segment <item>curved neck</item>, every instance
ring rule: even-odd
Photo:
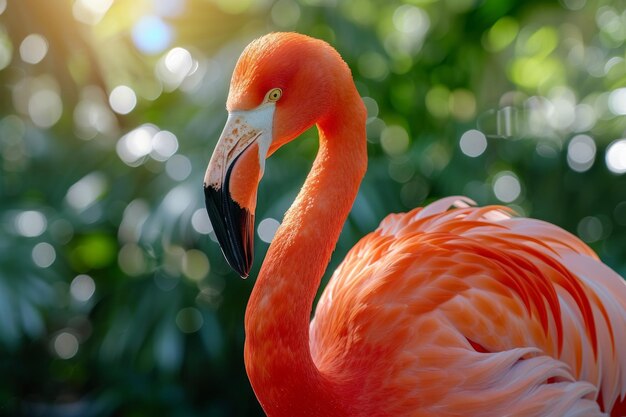
[[[365,109],[355,88],[326,119],[319,121],[320,147],[312,169],[302,189],[286,215],[269,249],[248,304],[245,323],[246,334],[245,359],[247,372],[257,397],[269,417],[298,416],[346,416],[351,414],[342,389],[330,375],[322,374],[316,367],[312,359],[309,346],[309,325],[313,302],[325,270],[355,198],[367,164],[365,124]]]

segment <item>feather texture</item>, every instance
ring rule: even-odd
[[[626,386],[626,352],[617,348],[626,345],[626,286],[620,276],[598,261],[596,254],[576,237],[553,225],[536,220],[513,217],[509,209],[502,207],[470,207],[471,200],[461,197],[449,197],[405,214],[392,214],[350,251],[323,293],[310,328],[310,348],[314,361],[323,373],[345,380],[361,380],[359,396],[391,397],[399,401],[378,401],[374,398],[364,399],[362,404],[386,404],[386,409],[363,410],[363,415],[416,416],[470,415],[493,416],[600,416],[624,397]],[[601,393],[602,405],[595,402]]]

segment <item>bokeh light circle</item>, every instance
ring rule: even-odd
[[[596,146],[593,138],[587,135],[578,135],[573,137],[569,143],[567,149],[567,161],[570,168],[578,172],[583,172],[588,170],[594,163],[596,152]]]
[[[79,342],[77,337],[72,333],[67,331],[63,331],[58,334],[54,339],[53,344],[53,349],[55,353],[59,358],[64,359],[70,359],[74,357],[78,352],[79,348]]]
[[[610,144],[606,151],[605,161],[608,169],[614,173],[621,174],[626,173],[626,139],[620,139]]]
[[[31,255],[33,261],[38,267],[43,268],[48,268],[53,264],[56,259],[56,252],[53,246],[46,242],[39,242],[33,249]]]
[[[462,152],[466,155],[473,158],[477,157],[483,154],[487,147],[487,140],[485,134],[477,130],[473,129],[464,133],[461,137],[459,144]]]
[[[111,107],[116,113],[124,115],[130,113],[135,107],[137,103],[137,98],[135,92],[129,87],[125,85],[119,85],[112,90],[109,96],[109,103]]]
[[[497,175],[493,183],[493,190],[497,199],[505,203],[511,203],[518,199],[521,193],[521,185],[519,180],[516,175],[509,171],[504,171]]]
[[[74,299],[80,302],[85,302],[89,301],[94,294],[96,289],[95,281],[89,275],[82,274],[75,277],[72,281],[70,285],[70,293]]]
[[[36,64],[43,60],[48,51],[48,42],[42,35],[36,34],[30,34],[24,38],[19,47],[20,56],[23,61],[30,64]]]
[[[270,244],[274,237],[274,236],[280,225],[280,221],[279,223],[278,220],[271,218],[266,218],[260,221],[257,230],[260,239],[265,242]]]
[[[47,227],[47,221],[45,216],[40,211],[32,210],[28,210],[17,215],[15,221],[15,225],[18,233],[26,237],[34,237],[42,235]]]

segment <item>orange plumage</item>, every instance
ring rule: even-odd
[[[258,146],[233,153],[239,138],[225,127],[205,179],[208,209],[226,258],[241,275],[248,275],[252,241],[246,241],[255,204],[232,204],[230,194],[253,196],[265,165],[250,173],[259,163],[236,162],[241,154],[259,151],[259,161],[315,123],[320,131],[320,150],[308,178],[271,244],[250,299],[246,315],[245,367],[258,398],[269,417],[306,416],[519,416],[626,416],[626,353],[619,348],[626,345],[626,283],[576,237],[549,223],[516,217],[505,207],[476,207],[465,197],[449,197],[408,213],[390,215],[350,251],[323,292],[310,323],[313,300],[366,168],[365,112],[348,69],[335,50],[326,43],[297,34],[270,34],[248,45],[235,69],[228,101],[228,111],[242,117]],[[278,87],[283,95],[274,101],[266,92]]]

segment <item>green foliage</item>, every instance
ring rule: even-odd
[[[119,1],[100,11],[93,1],[0,0],[0,414],[32,416],[241,416],[262,415],[243,370],[243,314],[253,282],[239,280],[226,265],[207,222],[200,185],[209,156],[225,120],[224,104],[231,70],[244,45],[252,39],[271,30],[294,30],[327,40],[336,47],[348,63],[368,109],[369,169],[328,271],[332,271],[352,245],[391,212],[405,211],[445,195],[466,194],[480,204],[505,203],[524,214],[556,223],[587,241],[611,267],[626,276],[626,142],[619,142],[626,129],[626,13],[622,7],[604,0],[564,0],[557,2],[498,0],[276,0]],[[300,188],[317,150],[316,133],[313,129],[269,159],[259,193],[256,223],[268,218],[280,220]],[[142,52],[136,31],[141,18],[158,14],[174,36],[156,52]],[[257,237],[254,278],[269,244]],[[136,106],[120,89],[118,98],[111,92],[122,84],[136,93]]]

